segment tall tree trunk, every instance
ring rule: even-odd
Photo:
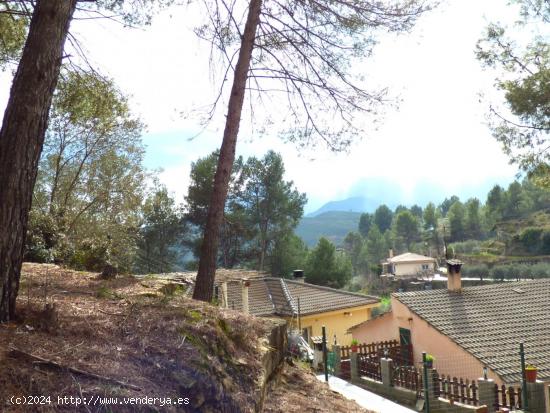
[[[235,69],[234,78],[229,101],[225,127],[214,183],[212,195],[209,206],[206,224],[203,237],[199,266],[193,297],[195,299],[210,302],[212,298],[219,238],[219,231],[222,222],[230,177],[235,157],[236,145],[250,63],[263,0],[250,0],[248,13],[238,59]]]
[[[40,155],[42,150],[52,98],[57,82],[61,64],[64,45],[71,19],[75,9],[76,0],[38,0],[33,13],[27,39],[19,65],[14,78],[0,133],[0,322],[12,320],[15,315],[15,303],[18,290],[28,218]]]

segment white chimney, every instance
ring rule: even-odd
[[[448,291],[453,292],[461,292],[462,287],[461,286],[461,268],[463,264],[460,260],[453,259],[451,260],[447,260],[446,265],[447,263],[447,283]]]
[[[243,279],[241,284],[242,288],[242,309],[245,314],[249,314],[249,296],[248,292],[250,284],[250,281],[247,279]]]
[[[394,257],[394,255],[393,248],[390,248],[389,251],[389,257],[390,259]]]

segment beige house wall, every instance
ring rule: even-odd
[[[422,266],[427,264],[429,267],[429,272],[432,273],[435,271],[435,264],[432,262],[423,262],[399,263],[400,262],[392,264],[394,265],[394,272],[396,277],[413,276],[423,272]]]
[[[331,346],[334,341],[334,335],[336,335],[338,344],[345,345],[350,345],[352,338],[351,334],[347,332],[350,327],[370,319],[371,315],[371,310],[377,306],[377,303],[371,305],[348,308],[340,310],[310,315],[301,317],[301,329],[311,327],[311,336],[322,336],[322,325],[326,327],[327,341]],[[297,326],[297,320],[295,319],[291,322],[296,329]]]
[[[449,338],[441,333],[424,320],[411,311],[404,304],[392,297],[392,312],[356,328],[352,332],[352,336],[360,342],[384,341],[394,339],[399,340],[399,328],[409,329],[411,333],[411,340],[413,347],[414,364],[420,367],[422,360],[422,351],[435,356],[434,367],[439,373],[469,380],[477,379],[482,376],[483,364],[469,353]],[[488,377],[494,379],[497,384],[503,384],[501,379],[489,368]]]

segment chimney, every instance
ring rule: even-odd
[[[447,267],[447,283],[448,291],[455,292],[461,292],[461,268],[463,264],[460,260],[455,259],[451,259],[446,261]]]
[[[394,255],[393,248],[390,248],[389,251],[389,257],[390,259],[394,257]]]
[[[303,283],[305,282],[304,271],[298,269],[293,271],[293,275],[294,281],[302,282]]]
[[[222,300],[221,300],[223,309],[224,308],[229,308],[228,296],[227,291],[227,281],[224,281],[221,285],[222,296]]]
[[[248,292],[250,284],[250,281],[247,279],[242,279],[242,285],[241,283],[242,289],[242,309],[245,314],[249,314],[249,296]]]

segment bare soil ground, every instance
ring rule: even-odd
[[[300,365],[290,365],[286,364],[278,381],[271,384],[269,391],[269,396],[266,400],[265,407],[265,413],[286,413],[291,412],[314,413],[331,413],[335,412],[348,413],[353,413],[357,412],[366,413],[372,413],[356,404],[355,402],[345,398],[338,393],[331,390],[326,383],[320,382],[310,370]]]
[[[99,278],[98,274],[66,270],[54,265],[24,264],[18,303],[19,320],[0,327],[0,412],[165,412],[184,411],[207,412],[256,411],[254,391],[261,369],[260,356],[266,351],[262,338],[272,325],[270,321],[223,309],[187,298],[182,287],[161,279],[124,277],[106,281]],[[302,411],[363,412],[356,404],[341,398],[306,372],[290,368],[283,373],[281,382],[266,399],[268,405],[266,411],[296,411],[292,406],[304,406]],[[102,403],[105,397],[117,397],[116,404]],[[158,398],[152,403],[143,404],[143,397]],[[130,398],[140,399],[129,406]],[[275,410],[281,406],[287,406],[288,410]],[[73,396],[73,403],[63,398]]]

